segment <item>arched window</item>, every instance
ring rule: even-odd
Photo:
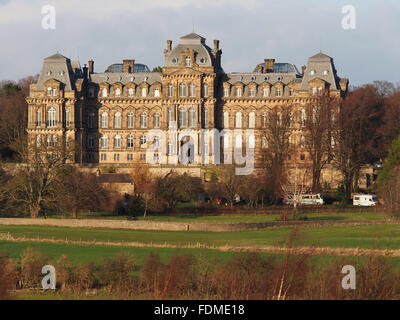
[[[189,96],[191,97],[195,97],[196,95],[196,87],[194,83],[190,83],[189,88]]]
[[[102,91],[102,97],[107,97],[107,88],[103,88]]]
[[[160,112],[159,114],[158,112],[154,114],[153,119],[153,123],[154,121],[153,126],[155,128],[160,128]]]
[[[50,107],[47,111],[47,126],[50,127],[55,127],[57,124],[57,111],[55,107]]]
[[[223,115],[223,127],[225,128],[229,128],[229,114],[228,112],[224,112]]]
[[[186,67],[190,67],[191,65],[191,59],[188,55],[185,59],[185,63]]]
[[[41,146],[41,136],[39,133],[36,137],[36,146],[39,147]]]
[[[255,146],[255,136],[253,135],[251,135],[248,137],[249,141],[248,139],[249,148],[253,148],[254,150]]]
[[[303,108],[301,111],[301,116],[300,123],[303,128],[305,126],[306,118],[306,112]]]
[[[263,88],[263,97],[268,97],[269,93],[269,89],[267,88]]]
[[[242,95],[242,88],[241,87],[237,87],[236,90],[236,95],[237,97],[241,97]]]
[[[127,138],[127,148],[134,148],[134,137],[131,135],[130,134]]]
[[[153,148],[158,149],[160,148],[160,137],[158,136],[154,136],[153,143]]]
[[[172,97],[173,95],[173,87],[172,83],[168,83],[168,97]]]
[[[115,112],[114,119],[114,128],[121,128],[121,113],[117,112],[116,114]]]
[[[134,95],[134,89],[133,88],[129,88],[128,91],[128,95],[129,97],[133,97]]]
[[[133,112],[129,112],[127,115],[127,128],[133,128],[134,126],[134,116]]]
[[[36,126],[41,126],[42,114],[41,109],[37,109],[36,116]]]
[[[242,128],[242,114],[241,112],[237,112],[235,118],[235,127],[238,128]]]
[[[300,139],[300,144],[301,148],[305,148],[305,145],[306,139],[304,135],[302,135]]]
[[[145,112],[141,114],[140,119],[140,127],[143,128],[147,128],[147,115]]]
[[[51,147],[52,145],[52,137],[51,135],[47,135],[46,140],[46,145],[47,147]]]
[[[174,112],[172,108],[168,108],[168,124],[169,128],[172,128],[174,124]]]
[[[265,111],[263,114],[263,126],[264,128],[267,127],[268,119],[268,115]]]
[[[100,144],[101,148],[108,148],[108,136],[102,136],[101,138],[101,142]]]
[[[262,139],[262,148],[268,148],[268,138],[265,136],[263,136]]]
[[[108,128],[108,113],[104,112],[101,115],[101,128]]]
[[[195,127],[196,125],[196,112],[194,108],[190,108],[189,111],[189,126],[191,127]]]
[[[235,148],[241,148],[242,146],[242,135],[239,134],[235,136]]]
[[[203,88],[203,95],[204,97],[208,97],[209,93],[208,92],[208,84],[206,83],[204,83]]]
[[[248,123],[249,128],[255,128],[255,113],[253,112],[252,111],[249,115],[249,125]]]
[[[141,97],[146,97],[147,95],[147,89],[146,88],[142,88],[141,91]]]
[[[255,88],[251,87],[253,88],[250,88],[249,92],[249,96],[252,97],[256,96],[255,95]]]
[[[118,135],[114,137],[114,148],[121,148],[121,136]]]
[[[277,114],[277,125],[278,127],[282,126],[282,114],[283,113],[279,112]]]
[[[180,129],[182,127],[186,127],[186,121],[187,117],[186,110],[184,108],[180,108],[182,109],[179,109],[179,112],[178,119]]]
[[[159,88],[155,88],[154,91],[154,97],[160,97],[160,92]]]
[[[116,88],[115,91],[115,97],[120,97],[121,96],[121,92],[120,88]]]
[[[180,97],[185,97],[186,95],[186,87],[185,83],[180,83],[179,86],[179,93]]]

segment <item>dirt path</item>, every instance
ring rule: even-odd
[[[157,243],[125,242],[95,241],[68,240],[58,239],[35,238],[17,237],[13,237],[9,233],[7,237],[1,237],[0,240],[4,240],[12,242],[26,242],[49,243],[54,243],[78,245],[101,246],[123,247],[168,248],[199,249],[205,249],[232,252],[262,252],[278,254],[284,254],[288,253],[293,254],[320,255],[343,256],[371,256],[394,257],[400,257],[400,249],[373,249],[351,248],[309,247],[311,246],[299,246],[291,248],[272,246],[254,246],[250,247],[242,246],[231,246],[227,245],[223,246],[216,246],[199,243],[195,244],[185,244]]]

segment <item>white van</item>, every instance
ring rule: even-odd
[[[319,194],[307,194],[297,195],[298,199],[299,197],[298,204],[305,205],[323,205],[325,202],[322,194],[318,193]],[[294,204],[293,203],[293,195],[290,195],[284,199],[284,203],[290,205]]]
[[[353,205],[356,206],[374,206],[378,204],[378,200],[376,195],[368,194],[355,194],[353,198]]]

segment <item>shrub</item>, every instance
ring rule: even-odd
[[[24,287],[35,288],[40,288],[43,277],[41,273],[42,267],[46,265],[48,261],[48,257],[42,255],[41,252],[36,250],[31,247],[27,247],[24,251],[22,255],[21,262],[21,273],[22,283]]]
[[[16,282],[17,282],[18,274],[14,260],[9,259],[8,254],[4,252],[0,252],[0,300],[3,300],[11,298],[10,291],[11,289],[15,288]]]

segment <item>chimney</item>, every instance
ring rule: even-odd
[[[127,73],[133,73],[134,71],[134,64],[135,60],[133,59],[124,59],[123,62],[123,68],[122,72]]]
[[[92,59],[88,61],[89,67],[89,74],[90,74],[94,73],[94,62]]]
[[[214,40],[214,50],[216,53],[219,49],[219,40]]]
[[[302,76],[304,76],[306,68],[306,67],[304,64],[302,67]]]
[[[274,72],[274,67],[275,59],[264,59],[264,73],[270,73]]]
[[[167,40],[167,50],[170,51],[172,50],[172,40]]]
[[[84,64],[83,71],[84,80],[85,79],[87,79],[88,75],[88,66],[87,68],[86,64]]]

